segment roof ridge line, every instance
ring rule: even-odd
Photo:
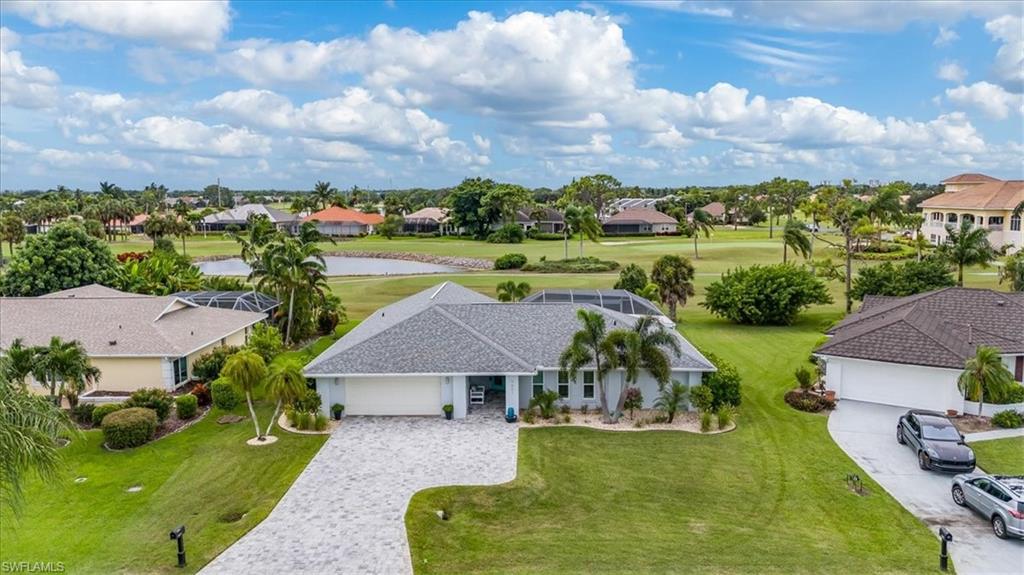
[[[450,320],[456,323],[480,341],[490,346],[511,359],[530,369],[536,369],[537,366],[533,366],[527,361],[512,352],[503,346],[489,338],[485,335],[471,326],[462,321],[449,311],[444,309],[445,305],[460,305],[458,304],[439,304],[431,307],[436,308],[443,315]]]
[[[959,357],[960,355],[958,352],[952,349],[941,341],[922,330],[913,323],[908,321],[907,322],[905,317],[900,320],[922,335],[931,340],[955,356]],[[942,324],[949,324],[947,320],[942,320]],[[976,345],[970,342],[967,342],[967,346]],[[911,312],[916,311],[916,303],[914,309],[910,310]],[[926,313],[923,309],[922,313]]]

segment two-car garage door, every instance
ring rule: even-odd
[[[837,390],[839,398],[913,408],[941,411],[948,409],[963,410],[963,401],[956,387],[957,372],[953,370],[910,365],[866,361],[842,358],[830,358],[828,368],[829,388]]]
[[[345,378],[345,412],[349,415],[437,415],[441,413],[441,383],[439,377],[405,377],[383,378]]]

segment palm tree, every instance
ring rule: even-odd
[[[661,301],[669,307],[669,317],[675,322],[677,305],[685,305],[689,297],[695,294],[693,282],[695,272],[692,264],[687,258],[673,255],[663,256],[654,262],[651,274],[651,281],[658,286]]]
[[[924,215],[917,213],[912,213],[901,216],[901,224],[915,231],[914,240],[915,246],[917,250],[917,261],[921,261],[923,257],[923,249],[927,242],[922,231],[925,220]]]
[[[247,349],[243,349],[230,356],[222,367],[221,375],[228,378],[231,383],[245,394],[248,407],[255,428],[257,440],[263,441],[264,437],[261,433],[252,399],[253,392],[262,384],[267,375],[267,369],[264,360],[255,352]]]
[[[271,364],[266,380],[266,387],[267,397],[276,401],[275,409],[266,430],[265,435],[269,435],[276,421],[283,403],[289,403],[299,398],[306,392],[306,378],[302,371],[302,364],[297,361],[281,361],[275,364]]]
[[[677,339],[667,332],[661,324],[651,316],[643,316],[637,320],[632,329],[617,329],[609,333],[607,338],[616,354],[615,364],[624,371],[624,377],[626,385],[622,386],[615,411],[611,415],[616,422],[623,411],[628,388],[637,383],[641,370],[648,371],[656,380],[660,388],[669,382],[671,375],[671,362],[664,348],[670,349],[678,358],[682,351]]]
[[[326,285],[326,267],[321,248],[314,242],[305,242],[300,238],[285,238],[281,241],[270,245],[254,263],[249,277],[250,281],[257,278],[256,287],[261,288],[266,284],[273,286],[279,294],[287,294],[288,302],[288,314],[285,338],[285,342],[292,343],[292,329],[294,321],[295,302],[297,293],[308,295],[318,294],[322,295]]]
[[[999,349],[981,345],[977,347],[974,357],[966,361],[964,370],[958,378],[958,387],[966,399],[979,402],[978,415],[981,416],[985,397],[996,400],[1002,399],[1016,383],[1012,374],[1003,362]]]
[[[602,232],[601,225],[592,206],[585,206],[569,205],[565,210],[563,217],[564,221],[563,233],[565,244],[565,259],[568,259],[568,237],[573,234],[579,234],[579,257],[583,258],[583,248],[584,238],[596,242]]]
[[[6,380],[21,387],[25,387],[27,377],[32,374],[34,365],[37,348],[24,346],[22,338],[16,338],[8,348],[0,356],[0,371]]]
[[[938,254],[958,268],[958,286],[963,286],[963,270],[965,266],[974,265],[988,266],[990,262],[996,258],[996,253],[988,241],[987,230],[981,227],[974,227],[970,221],[962,220],[958,229],[947,224],[947,241],[938,248]]]
[[[77,403],[77,396],[88,384],[98,382],[100,373],[91,363],[82,345],[77,341],[66,342],[56,336],[50,339],[49,345],[35,348],[32,374],[39,383],[49,389],[49,395],[54,404],[59,404],[60,396],[67,396],[72,407]]]
[[[508,281],[497,284],[497,292],[499,301],[504,302],[517,302],[529,295],[531,288],[530,284],[523,282],[516,283],[513,279]]]
[[[665,412],[669,425],[673,422],[675,416],[681,406],[685,401],[688,394],[688,388],[679,382],[673,380],[670,385],[662,388],[659,396],[654,403],[654,407]]]
[[[7,378],[7,374],[0,370],[0,453],[4,454],[0,459],[0,507],[6,507],[17,514],[20,510],[23,480],[29,471],[33,471],[46,483],[52,484],[58,482],[61,460],[57,440],[68,435],[74,435],[78,432],[65,413],[46,398],[33,394]]]
[[[788,262],[788,251],[791,247],[794,252],[806,259],[811,255],[811,244],[802,224],[790,218],[786,223],[783,234],[784,254],[783,263]]]
[[[690,227],[693,234],[695,259],[699,259],[698,248],[698,237],[703,233],[705,237],[709,237],[714,228],[714,218],[703,209],[698,208],[693,211],[691,218]]]
[[[320,206],[321,209],[326,209],[327,206],[331,204],[333,196],[337,193],[337,189],[331,187],[330,181],[317,181],[311,194],[311,198],[315,204]]]
[[[609,412],[604,382],[605,376],[609,370],[615,367],[616,351],[607,339],[604,315],[600,312],[579,309],[576,314],[582,325],[581,329],[574,334],[568,347],[562,352],[559,362],[561,370],[569,372],[570,377],[575,378],[580,368],[593,365],[599,396],[599,401],[604,421],[609,424],[613,421]]]

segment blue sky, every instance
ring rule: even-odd
[[[219,177],[227,187],[304,189],[323,178],[341,187],[444,186],[477,175],[534,186],[559,186],[585,173],[606,172],[631,185],[672,186],[757,182],[778,175],[819,181],[908,179],[933,183],[958,172],[979,171],[1006,178],[1024,178],[1024,46],[1021,3],[998,2],[607,2],[398,2],[355,3],[189,2],[185,3],[5,2],[0,15],[0,182],[3,189],[67,187],[95,188],[101,179],[136,188],[155,180],[174,189],[201,187]]]

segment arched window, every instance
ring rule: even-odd
[[[963,214],[962,217],[962,221],[967,222],[973,224],[975,223],[975,219],[974,215],[970,214]]]
[[[957,214],[953,213],[949,213],[946,215],[947,221],[947,223],[956,223],[958,222],[958,218]]]

